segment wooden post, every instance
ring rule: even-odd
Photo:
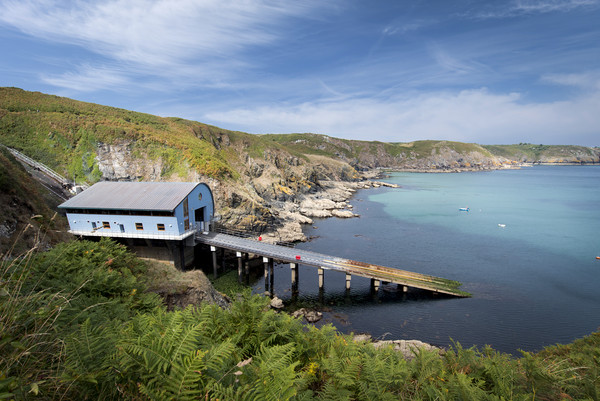
[[[244,261],[245,277],[246,283],[249,284],[250,277],[249,276],[249,254],[245,253],[247,254],[244,254]]]
[[[351,284],[351,274],[347,273],[346,272],[345,283],[345,287],[347,291],[350,290]]]
[[[381,283],[380,280],[372,279],[371,280],[371,288],[374,293],[377,293],[379,289]]]
[[[319,284],[319,288],[321,291],[324,287],[324,269],[322,268],[318,268]]]
[[[236,255],[238,259],[238,282],[241,283],[242,283],[242,253],[240,252],[236,252]]]

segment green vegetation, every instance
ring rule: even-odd
[[[0,224],[5,231],[0,236],[0,256],[12,247],[14,252],[24,252],[33,246],[38,241],[36,229],[42,229],[46,234],[44,240],[51,243],[59,242],[65,239],[69,235],[62,232],[66,226],[66,219],[56,215],[54,208],[59,204],[59,199],[50,195],[47,190],[28,174],[24,167],[4,148],[0,146],[0,209],[2,213],[0,217]]]
[[[98,242],[72,241],[40,254],[32,252],[2,263],[0,283],[0,324],[2,328],[0,346],[0,399],[142,399],[165,400],[205,399],[236,400],[397,400],[516,400],[599,399],[600,332],[568,345],[551,347],[537,354],[525,353],[518,359],[486,347],[482,350],[466,349],[456,344],[442,356],[435,352],[417,351],[411,361],[390,348],[376,349],[371,344],[354,342],[350,336],[340,335],[331,325],[319,329],[301,324],[300,320],[267,308],[268,299],[244,293],[226,310],[210,304],[167,312],[155,295],[144,292],[143,276],[148,266],[108,239]]]
[[[21,150],[27,155],[76,180],[94,182],[101,178],[95,158],[95,152],[99,144],[135,143],[136,151],[145,153],[146,148],[150,148],[149,157],[167,157],[167,168],[162,174],[179,173],[173,160],[178,160],[177,166],[183,165],[182,160],[187,160],[190,167],[205,175],[217,178],[236,178],[237,174],[225,157],[214,145],[218,134],[226,131],[203,124],[175,118],[165,118],[33,92],[29,92],[14,88],[0,88],[0,143]]]
[[[497,166],[496,155],[516,161],[579,162],[599,162],[600,152],[591,148],[572,146],[554,146],[525,144],[481,146],[477,144],[430,140],[401,143],[389,143],[340,139],[312,133],[256,135],[233,131],[179,118],[166,118],[14,88],[0,88],[0,143],[17,149],[71,179],[93,183],[103,178],[96,158],[108,150],[107,146],[120,146],[129,151],[135,160],[161,161],[161,178],[168,179],[174,176],[186,178],[191,170],[216,179],[240,183],[248,166],[246,157],[271,160],[282,171],[286,167],[276,162],[293,156],[306,163],[311,155],[322,156],[347,163],[358,170],[364,167],[402,167],[406,164],[409,168],[468,167],[473,161],[488,166]],[[438,161],[426,162],[437,157]],[[422,165],[414,162],[425,161]]]
[[[511,145],[485,145],[483,147],[489,150],[492,154],[510,159],[519,161],[538,162],[575,162],[580,161],[589,162],[598,160],[599,154],[591,148],[581,146],[567,145],[547,145],[539,144],[522,143]]]

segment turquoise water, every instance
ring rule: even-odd
[[[415,223],[434,224],[454,231],[457,236],[461,233],[493,236],[500,240],[508,238],[525,242],[537,247],[589,262],[600,252],[597,233],[600,226],[600,170],[594,167],[538,167],[516,170],[454,174],[422,174],[414,173],[394,174],[389,181],[403,186],[401,190],[370,196],[369,199],[382,204],[386,213],[396,219]],[[465,207],[470,208],[468,213],[458,211]]]
[[[519,349],[534,351],[551,344],[568,342],[597,330],[600,325],[600,261],[594,258],[600,255],[600,168],[582,166],[536,167],[517,170],[446,174],[393,173],[386,181],[401,185],[398,189],[375,189],[359,191],[351,202],[361,217],[357,219],[324,219],[305,229],[306,234],[317,238],[298,247],[363,261],[425,273],[461,281],[465,290],[474,294],[470,299],[441,298],[418,292],[398,293],[389,286],[374,296],[369,291],[369,280],[354,277],[349,295],[344,292],[344,274],[326,271],[324,293],[318,294],[316,269],[301,266],[299,303],[321,305],[326,310],[324,323],[331,322],[344,332],[366,332],[390,339],[417,339],[439,345],[448,345],[453,339],[465,346],[488,344],[501,351],[515,353]],[[275,293],[285,299],[290,299],[289,266],[279,266],[275,273]],[[470,212],[458,211],[467,206]]]

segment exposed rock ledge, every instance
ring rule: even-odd
[[[286,201],[275,201],[272,205],[274,213],[282,224],[276,231],[263,234],[262,240],[268,242],[284,242],[307,241],[306,237],[302,231],[302,224],[313,224],[313,218],[326,218],[330,217],[347,218],[360,217],[354,213],[348,201],[358,189],[376,188],[381,186],[397,188],[397,185],[376,181],[367,180],[358,182],[320,181],[321,188],[319,192],[311,194],[298,194],[294,200]]]
[[[367,334],[360,335],[354,335],[354,342],[365,342],[370,343],[377,349],[385,347],[392,346],[395,351],[401,352],[405,359],[414,359],[415,353],[422,349],[428,351],[435,351],[442,355],[445,350],[427,343],[417,340],[380,340],[372,341],[371,335]]]

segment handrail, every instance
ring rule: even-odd
[[[42,163],[38,162],[15,149],[2,145],[16,158],[22,162],[26,163],[32,167],[41,171],[45,173],[45,174],[59,183],[65,188],[71,188],[76,184],[71,182],[67,179]],[[84,189],[90,186],[86,183],[81,185]]]
[[[236,229],[230,227],[226,227],[219,223],[213,221],[210,225],[211,229],[210,231],[218,233],[226,234],[237,237],[252,240],[258,242],[261,235],[262,234],[258,232]],[[274,244],[290,248],[295,248],[295,244],[291,242],[283,241],[278,241]],[[200,236],[200,233],[196,234]]]

